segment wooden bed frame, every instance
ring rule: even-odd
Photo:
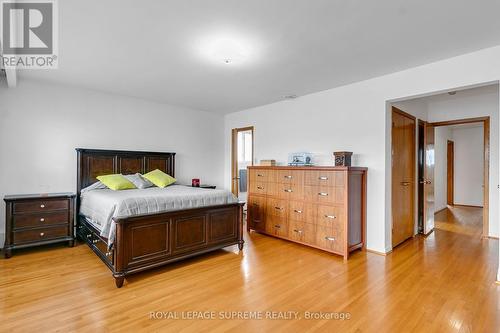
[[[128,275],[233,245],[238,245],[240,252],[243,248],[243,202],[224,205],[214,206],[163,213],[136,216],[113,219],[116,223],[116,234],[112,250],[108,250],[107,241],[84,217],[78,214],[77,225],[77,237],[86,243],[111,270],[117,287],[122,287],[124,278]],[[174,177],[175,153],[82,149],[76,149],[78,157],[77,184],[77,212],[79,212],[81,190],[97,181],[96,177],[100,175],[119,173],[126,174],[145,173],[158,168]]]

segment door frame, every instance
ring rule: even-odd
[[[447,158],[447,205],[449,205],[453,206],[454,204],[454,149],[454,141],[450,140],[447,140],[447,152],[446,150]],[[452,148],[450,151],[450,147]],[[451,158],[451,162],[450,164],[450,160]],[[451,183],[450,181],[451,178]]]
[[[417,187],[417,154],[417,141],[416,133],[417,135],[418,125],[417,118],[410,114],[405,112],[394,106],[392,106],[391,111],[391,125],[392,123],[392,117],[394,113],[397,113],[408,118],[412,119],[415,123],[412,137],[413,138],[412,153],[413,160],[411,173],[413,176],[413,200],[411,200],[412,210],[412,218],[413,230],[415,230],[416,204]],[[394,191],[393,166],[392,166],[394,161],[392,153],[391,154],[391,220],[391,247],[393,248],[404,243],[404,241],[398,244],[394,245],[393,235],[394,225],[394,197],[393,193]],[[393,151],[393,137],[392,124],[391,127],[391,152]]]
[[[254,163],[254,149],[255,151],[254,144],[255,140],[254,139],[254,126],[246,126],[248,127],[237,128],[233,128],[231,135],[232,135],[231,142],[231,191],[237,198],[239,194],[238,179],[239,181],[238,168],[238,163],[237,152],[238,144],[237,140],[239,131],[240,132],[252,131],[252,156],[251,165],[255,164]]]
[[[425,129],[426,123],[424,120],[418,119],[417,126],[417,158],[416,162],[417,170],[417,191],[417,229],[418,233],[425,234],[425,190],[423,182],[421,180],[425,178],[425,136]],[[419,224],[422,220],[422,226]],[[420,163],[422,158],[422,164]]]
[[[460,119],[448,121],[435,122],[431,123],[436,127],[454,125],[476,123],[483,123],[483,159],[484,163],[483,172],[483,180],[484,184],[483,191],[483,227],[482,238],[489,238],[489,179],[490,157],[490,116],[482,117]]]

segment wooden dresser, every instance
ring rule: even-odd
[[[317,248],[340,255],[347,259],[351,251],[364,247],[365,241],[367,168],[355,167],[276,167],[254,166],[249,168],[248,187],[249,191],[248,204],[247,229],[274,236]]]
[[[52,243],[67,241],[69,246],[74,246],[74,221],[75,209],[74,211],[75,194],[71,193],[56,193],[52,194],[16,195],[6,196],[4,199],[6,206],[6,239],[4,249],[4,258],[10,258],[12,250],[16,249]]]

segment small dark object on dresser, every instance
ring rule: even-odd
[[[340,152],[334,152],[335,162],[335,166],[351,166],[351,157],[353,153],[351,152],[344,151]]]

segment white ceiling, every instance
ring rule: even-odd
[[[323,90],[484,48],[500,44],[500,0],[471,1],[467,0],[381,0],[377,1],[357,0],[180,0],[176,1],[156,0],[60,0],[59,4],[60,16],[60,69],[55,71],[22,71],[20,81],[31,79],[67,84],[131,96],[223,114],[281,100],[284,95],[294,94],[301,95]],[[251,55],[241,63],[228,65],[210,62],[203,58],[200,46],[207,37],[226,35],[234,36],[250,46]]]

